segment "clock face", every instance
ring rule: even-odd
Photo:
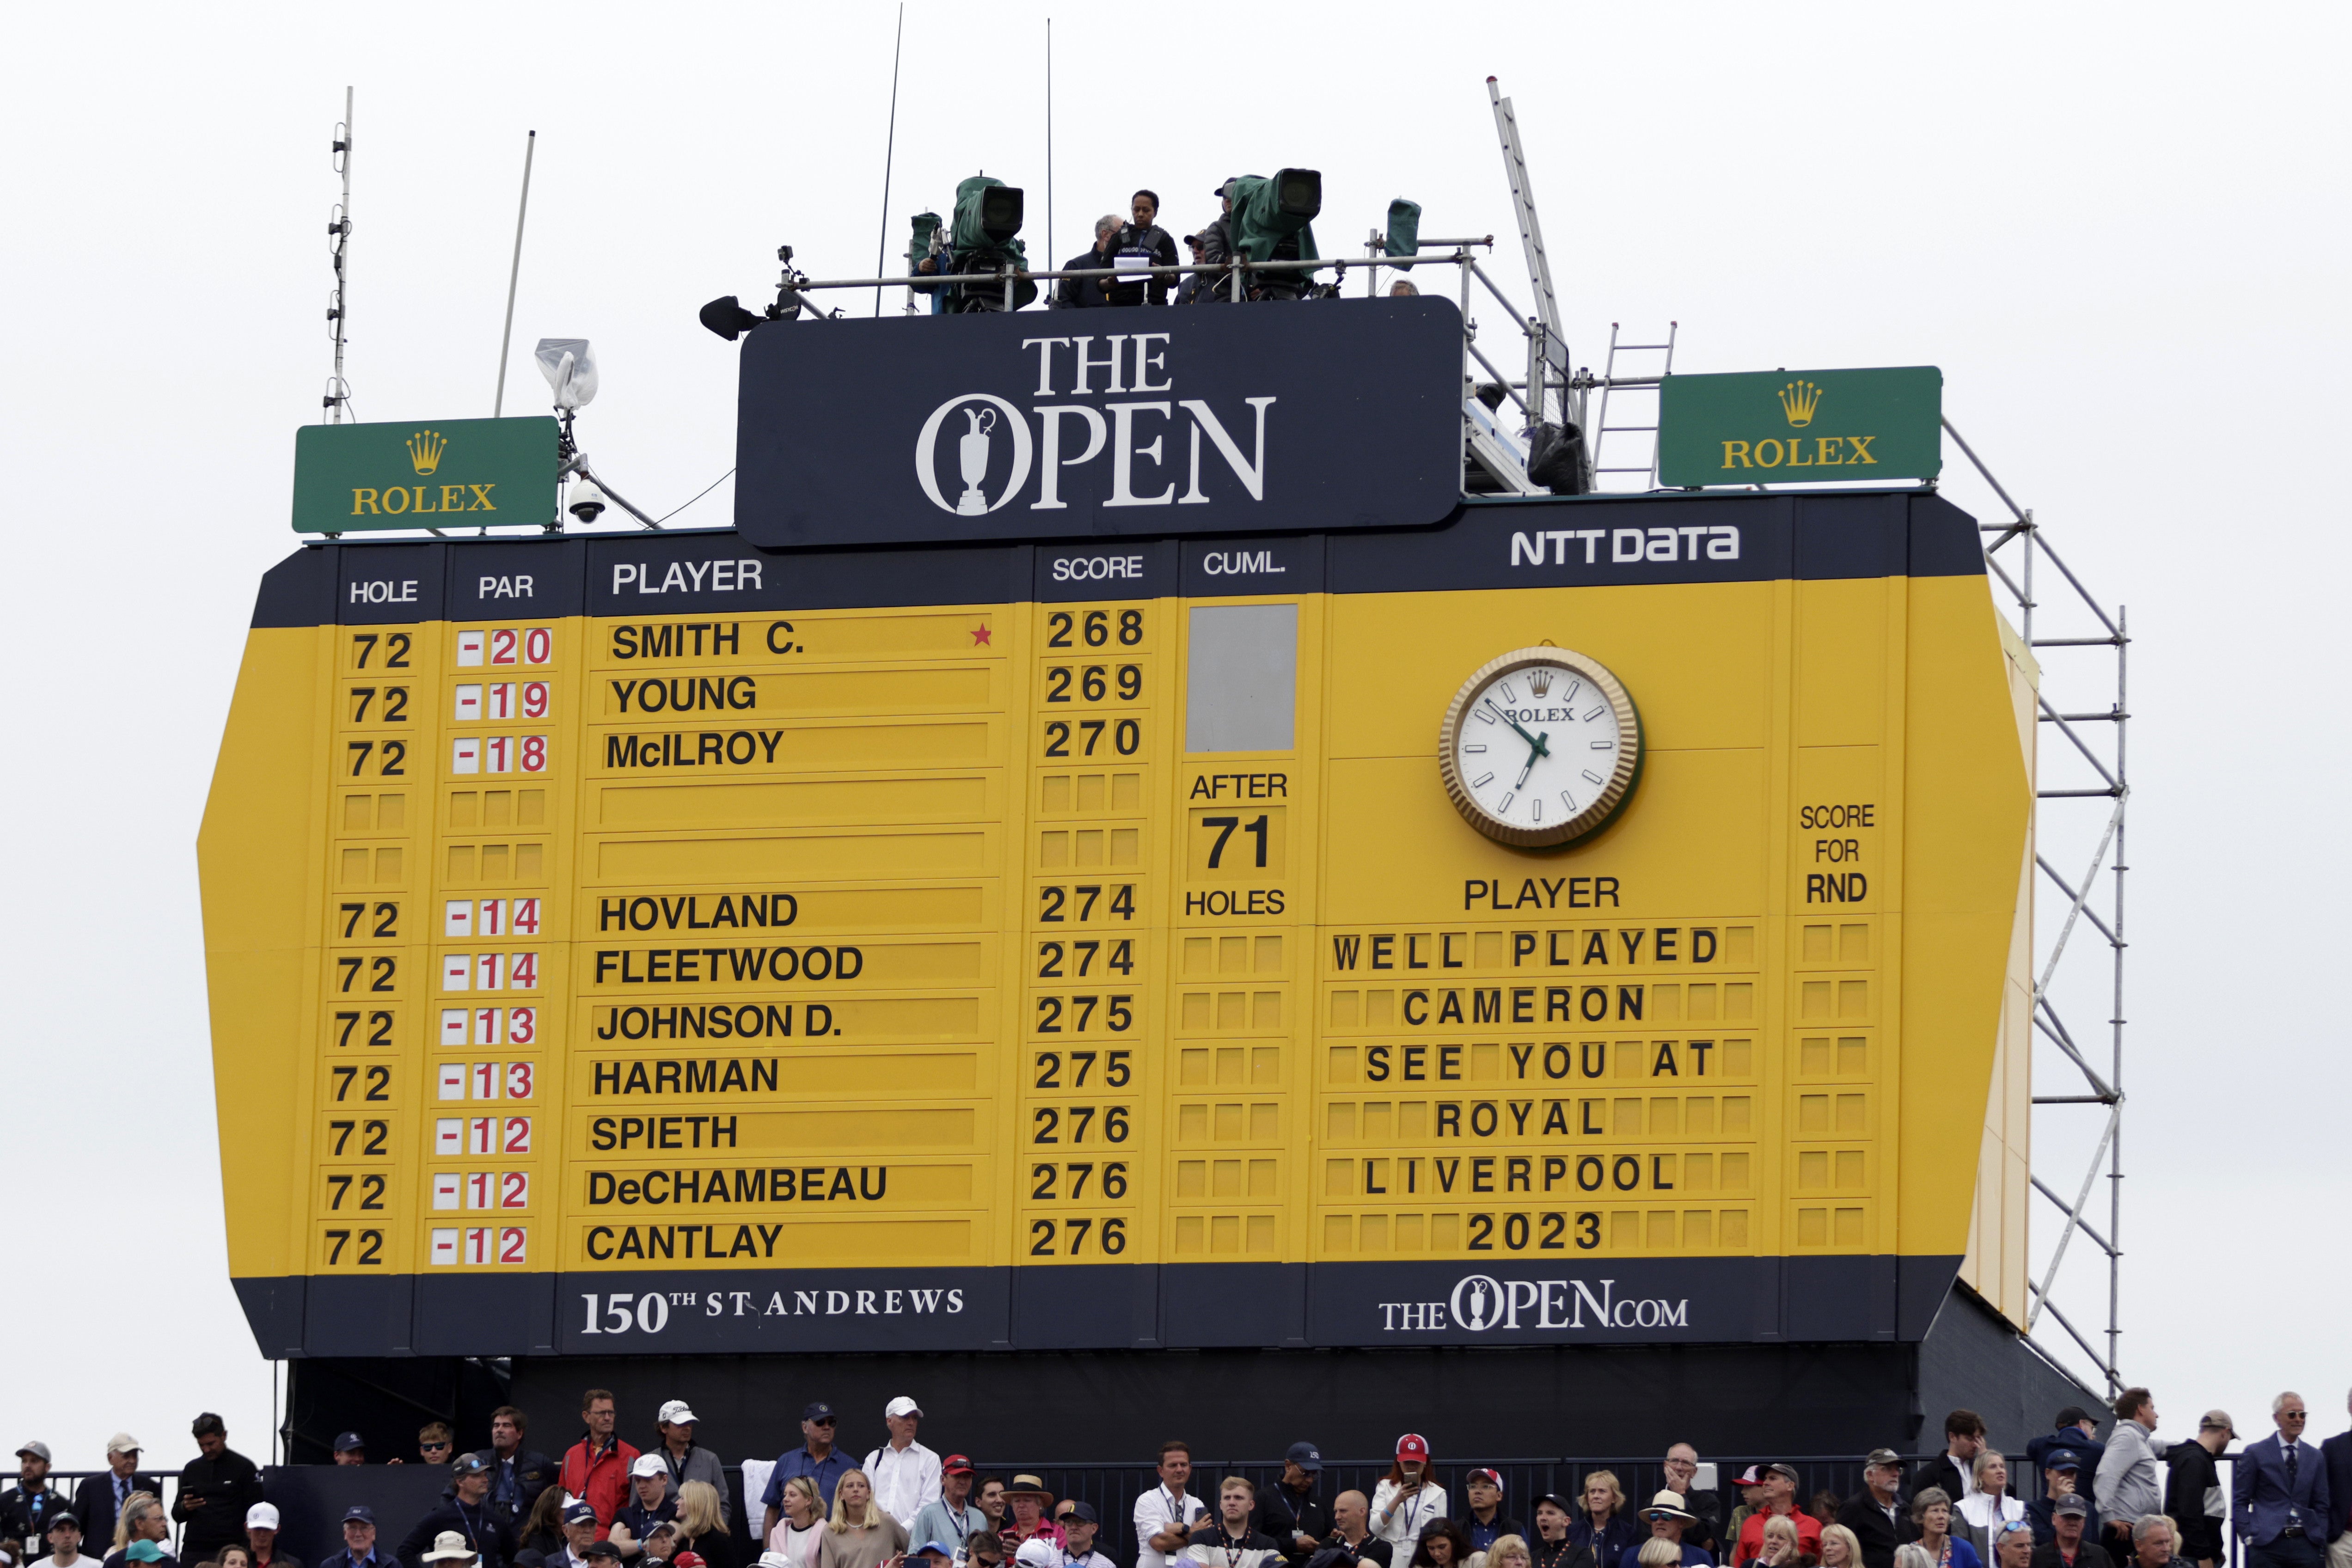
[[[1440,770],[1450,797],[1470,824],[1498,841],[1524,847],[1559,847],[1586,837],[1609,821],[1630,795],[1640,773],[1642,743],[1638,713],[1624,688],[1606,668],[1583,655],[1549,646],[1514,650],[1489,662],[1467,679],[1446,711],[1440,736]]]

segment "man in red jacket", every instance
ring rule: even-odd
[[[562,1463],[559,1484],[568,1493],[586,1502],[595,1513],[598,1540],[605,1539],[617,1510],[628,1501],[630,1468],[639,1452],[614,1436],[616,1418],[614,1394],[608,1390],[590,1389],[583,1395],[582,1414],[586,1429],[583,1438],[567,1452]]]

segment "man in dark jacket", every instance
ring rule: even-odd
[[[2032,1531],[2037,1549],[2056,1540],[2055,1504],[2063,1497],[2082,1495],[2087,1510],[2084,1531],[2095,1542],[2101,1533],[2098,1510],[2084,1493],[2080,1458],[2071,1449],[2059,1449],[2050,1452],[2042,1476],[2043,1495],[2025,1504],[2025,1517]]]
[[[1925,1464],[1913,1480],[1912,1496],[1930,1488],[1941,1488],[1951,1500],[1956,1513],[1960,1500],[1972,1490],[1972,1464],[1986,1446],[1986,1426],[1981,1417],[1972,1410],[1958,1408],[1948,1413],[1944,1426],[1946,1450]]]
[[[1315,1496],[1322,1468],[1318,1448],[1311,1442],[1297,1442],[1289,1447],[1280,1481],[1259,1493],[1252,1522],[1258,1531],[1275,1540],[1293,1563],[1303,1563],[1323,1542],[1333,1528],[1332,1510]]]
[[[2334,1508],[2324,1536],[2329,1545],[2331,1561],[2342,1558],[2346,1551],[2339,1543],[2352,1532],[2352,1429],[2326,1438],[2320,1446],[2331,1500],[2346,1500]],[[2352,1409],[2352,1396],[2347,1396],[2347,1409]]]
[[[1723,1514],[1720,1498],[1715,1491],[1695,1489],[1694,1483],[1699,1461],[1696,1447],[1688,1442],[1675,1442],[1666,1449],[1664,1464],[1666,1489],[1683,1497],[1683,1507],[1699,1521],[1685,1532],[1686,1541],[1721,1555],[1724,1543],[1717,1542],[1723,1531]]]
[[[529,1416],[518,1407],[507,1405],[493,1411],[491,1420],[492,1448],[485,1457],[491,1469],[488,1504],[509,1528],[520,1530],[541,1494],[557,1480],[558,1466],[548,1457],[525,1446]]]
[[[184,1561],[202,1562],[212,1557],[223,1545],[246,1545],[245,1517],[252,1505],[264,1500],[259,1470],[250,1459],[226,1447],[225,1425],[218,1415],[205,1412],[194,1420],[192,1428],[200,1454],[182,1470],[171,1516],[183,1526],[180,1554]]]
[[[489,1466],[479,1455],[467,1454],[451,1464],[455,1489],[446,1501],[423,1517],[401,1542],[396,1556],[405,1568],[425,1568],[425,1555],[443,1531],[461,1534],[476,1555],[478,1568],[500,1568],[512,1561],[518,1546],[511,1528],[488,1506]]]
[[[278,1547],[277,1539],[280,1522],[279,1512],[274,1505],[265,1501],[255,1505],[247,1511],[246,1531],[254,1568],[304,1568],[301,1560]]]
[[[133,1492],[144,1491],[160,1496],[163,1489],[159,1476],[138,1471],[137,1465],[142,1450],[136,1439],[127,1433],[117,1432],[109,1441],[106,1451],[109,1471],[86,1477],[75,1491],[74,1511],[82,1527],[83,1539],[94,1547],[110,1545],[121,1504]]]
[[[324,1560],[319,1568],[393,1568],[393,1561],[380,1552],[377,1542],[377,1526],[373,1510],[364,1505],[353,1505],[345,1511],[341,1523],[343,1548]]]
[[[2047,1467],[2047,1454],[2060,1447],[2073,1450],[2081,1460],[2083,1481],[2079,1490],[2088,1499],[2091,1479],[2095,1476],[2105,1447],[2097,1437],[2098,1418],[2078,1405],[2062,1408],[2054,1419],[2055,1431],[2032,1439],[2027,1446],[2027,1457],[2031,1468],[2038,1473]]]
[[[19,1553],[18,1562],[47,1552],[47,1528],[49,1520],[70,1511],[70,1502],[47,1484],[52,1454],[45,1443],[31,1440],[17,1450],[20,1465],[20,1485],[0,1495],[0,1535]]]
[[[2114,1558],[2084,1531],[2090,1509],[2088,1499],[2071,1493],[2056,1500],[2053,1508],[2057,1537],[2050,1543],[2037,1548],[2032,1560],[2032,1568],[2115,1568]]]
[[[1468,1535],[1474,1552],[1484,1552],[1501,1536],[1513,1535],[1525,1539],[1529,1532],[1525,1525],[1503,1512],[1503,1482],[1498,1471],[1475,1468],[1464,1479],[1466,1510],[1458,1521]]]
[[[2173,1519],[2179,1532],[2179,1555],[2205,1568],[2213,1568],[2224,1554],[2221,1527],[2227,1511],[2226,1495],[2221,1484],[2216,1458],[2235,1436],[2233,1425],[2225,1411],[2209,1410],[2200,1420],[2196,1441],[2172,1444],[2165,1458],[2168,1470],[2165,1512]]]
[[[1115,215],[1104,215],[1096,221],[1094,247],[1062,263],[1062,270],[1082,270],[1111,268],[1120,225]],[[1058,279],[1053,300],[1057,308],[1095,308],[1110,304],[1108,278],[1078,278]]]
[[[1884,1447],[1873,1450],[1864,1459],[1864,1478],[1865,1489],[1846,1501],[1838,1513],[1837,1522],[1853,1532],[1861,1547],[1864,1568],[1892,1568],[1896,1546],[1917,1540],[1918,1530],[1898,1500],[1903,1473],[1901,1458],[1893,1449]]]

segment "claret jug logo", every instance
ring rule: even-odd
[[[420,430],[409,437],[406,443],[415,472],[420,476],[429,476],[435,473],[448,445],[446,438],[436,431]]]
[[[932,408],[915,438],[913,457],[917,483],[931,505],[961,518],[979,518],[1021,502],[1024,510],[1060,510],[1089,504],[1116,508],[1205,504],[1226,500],[1265,500],[1268,472],[1268,412],[1276,396],[1246,396],[1222,415],[1204,399],[1179,397],[1168,332],[1027,339],[1018,365],[1024,382],[1033,353],[1036,381],[1027,408],[992,392],[972,391],[951,397]]]
[[[916,446],[916,471],[924,493],[934,505],[961,516],[982,516],[1009,503],[1026,482],[1034,462],[1033,437],[1023,412],[1010,402],[987,393],[970,393],[949,400],[934,409],[923,426]],[[941,488],[940,472],[943,443],[951,469],[950,489]],[[962,416],[952,440],[941,443],[942,431],[952,415]],[[992,502],[986,492],[992,468],[995,468],[997,490]],[[1000,444],[1009,454],[1003,462],[991,462]],[[1009,437],[1000,443],[996,437],[1001,425]]]

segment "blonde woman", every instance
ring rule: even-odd
[[[859,1468],[845,1471],[835,1483],[833,1514],[818,1540],[812,1568],[876,1568],[907,1551],[908,1540],[905,1528],[876,1503],[870,1479]]]
[[[1592,1551],[1597,1568],[1616,1568],[1625,1552],[1648,1537],[1647,1527],[1627,1511],[1626,1500],[1617,1477],[1610,1470],[1598,1470],[1585,1475],[1578,1499],[1579,1507],[1569,1527],[1568,1539],[1573,1545]]]
[[[1792,1519],[1784,1515],[1774,1514],[1767,1517],[1762,1527],[1760,1551],[1742,1568],[1798,1568],[1801,1561],[1799,1531]]]
[[[1484,1552],[1475,1553],[1470,1560],[1469,1568],[1532,1568],[1531,1550],[1526,1539],[1517,1534],[1506,1534],[1497,1537]]]
[[[1819,1568],[1864,1568],[1864,1561],[1859,1542],[1850,1528],[1841,1524],[1831,1523],[1822,1526]]]
[[[113,1550],[105,1562],[111,1568],[121,1568],[125,1561],[176,1563],[168,1547],[170,1526],[168,1517],[158,1497],[152,1492],[139,1491],[129,1494],[116,1518]]]
[[[677,1551],[693,1551],[703,1559],[706,1568],[738,1568],[739,1555],[725,1521],[719,1490],[707,1480],[695,1479],[683,1482],[677,1491],[676,1523],[678,1537]]]
[[[783,1553],[789,1560],[789,1568],[814,1568],[815,1551],[825,1523],[824,1507],[813,1478],[799,1475],[787,1480],[781,1493],[782,1517],[766,1542],[771,1552]]]
[[[1993,1541],[2003,1526],[2025,1520],[2025,1504],[2020,1500],[2007,1495],[2009,1478],[2004,1454],[1988,1447],[1974,1458],[1971,1473],[1976,1489],[1959,1502],[1948,1527],[1953,1536],[1968,1543],[1980,1561],[1989,1561],[1994,1556]]]
[[[1641,1546],[1637,1561],[1644,1568],[1676,1568],[1682,1560],[1682,1549],[1678,1542],[1665,1538],[1654,1536]]]

